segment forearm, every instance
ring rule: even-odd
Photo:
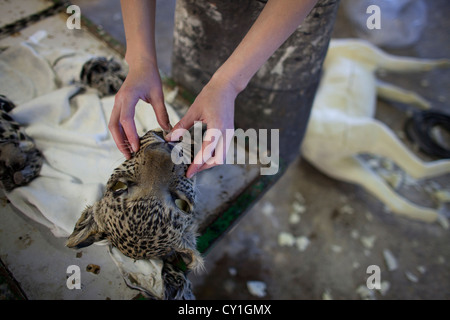
[[[250,80],[260,68],[286,40],[304,20],[318,0],[269,0],[265,7],[247,34],[232,54],[223,65],[219,68],[214,76],[216,80],[232,83],[238,92],[242,91],[247,85]]]
[[[155,22],[156,0],[121,0],[121,5],[126,41],[126,51],[125,60],[130,64],[132,64],[144,60],[156,64],[155,33]]]

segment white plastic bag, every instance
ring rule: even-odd
[[[423,30],[427,22],[427,6],[425,1],[420,0],[342,0],[341,4],[348,18],[356,28],[358,37],[365,39],[378,46],[385,47],[396,48],[408,46],[412,45],[420,39]],[[375,5],[380,8],[380,29],[369,29],[367,26],[367,20],[371,17],[372,11],[367,12],[368,6]]]

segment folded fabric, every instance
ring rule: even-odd
[[[66,237],[70,235],[77,221],[85,207],[92,204],[101,197],[106,183],[113,170],[125,159],[118,150],[108,129],[109,118],[114,104],[114,96],[100,98],[96,90],[86,90],[80,86],[72,83],[77,81],[83,62],[88,60],[91,56],[65,50],[50,50],[39,44],[27,42],[7,49],[0,54],[0,92],[12,100],[17,106],[11,113],[12,117],[25,128],[25,132],[32,138],[45,159],[39,176],[26,186],[15,189],[5,195],[13,206],[32,219],[48,227],[56,237]],[[151,106],[141,100],[137,105],[135,119],[137,130],[140,135],[159,126]],[[180,119],[170,105],[166,104],[171,122],[175,123]],[[152,282],[147,281],[143,286],[153,283],[160,283],[161,279],[156,279]],[[139,264],[146,264],[150,267],[159,265],[146,261]],[[157,273],[153,268],[151,274],[161,274],[159,269]],[[150,269],[141,268],[144,275]]]
[[[85,207],[93,203],[101,197],[104,186],[114,168],[125,159],[117,148],[107,127],[114,102],[113,95],[100,99],[95,90],[83,92],[80,87],[73,85],[55,89],[55,83],[48,83],[47,86],[34,82],[28,87],[40,88],[33,91],[37,97],[19,105],[11,112],[11,116],[24,127],[26,132],[35,142],[37,147],[43,154],[45,159],[40,176],[27,186],[19,188],[6,195],[12,204],[29,217],[49,227],[55,236],[62,237],[68,236],[72,231],[76,221]],[[4,95],[9,96],[20,96],[21,84],[25,82],[23,78],[34,79],[29,73],[33,73],[35,81],[52,81],[46,66],[50,63],[25,44],[11,51],[22,54],[22,59],[16,59],[15,55],[9,55],[5,57],[15,56],[12,60],[6,61],[2,53],[1,60],[16,74],[13,62],[20,65],[20,61],[33,57],[35,61],[33,70],[22,70],[16,84],[11,83]],[[136,107],[136,126],[139,134],[144,134],[147,130],[159,127],[154,112],[150,111],[150,106],[141,100]],[[178,115],[167,105],[169,116],[172,121],[178,121]],[[35,75],[36,70],[45,70],[43,79]],[[1,73],[2,83],[9,75]],[[75,71],[74,79],[81,68]],[[37,95],[45,91],[49,93]],[[53,81],[58,81],[54,75]]]

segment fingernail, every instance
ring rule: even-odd
[[[165,140],[170,141],[171,141],[172,132],[170,132],[165,136]]]
[[[193,172],[192,172],[189,174],[187,174],[187,178],[191,179],[194,175],[198,173],[198,170],[197,170]]]
[[[136,153],[137,152],[139,148],[138,145],[137,146],[134,142],[132,145],[133,152]]]

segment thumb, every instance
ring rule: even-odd
[[[157,120],[158,123],[164,131],[169,131],[171,128],[169,117],[167,111],[162,93],[161,94],[157,96],[159,97],[156,99],[152,99],[151,104],[154,110]]]
[[[194,122],[198,119],[192,114],[194,113],[188,111],[185,115],[170,131],[165,137],[166,141],[179,141],[181,136],[183,135],[185,131],[190,129],[194,124]]]

